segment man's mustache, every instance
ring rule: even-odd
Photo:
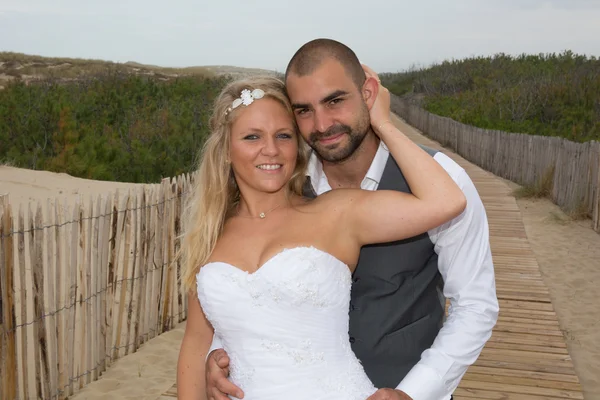
[[[317,142],[318,140],[325,139],[330,137],[335,136],[341,133],[350,133],[352,129],[348,126],[343,124],[337,124],[330,127],[324,132],[317,131],[313,131],[309,136],[310,142],[313,143]]]

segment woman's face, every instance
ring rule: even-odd
[[[271,193],[279,191],[286,187],[294,172],[298,153],[298,140],[291,115],[287,112],[284,106],[274,99],[266,97],[256,100],[248,106],[243,106],[231,128],[230,159],[236,181],[242,194],[249,190]]]

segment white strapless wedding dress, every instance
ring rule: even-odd
[[[212,262],[203,266],[197,276],[198,296],[204,312],[223,342],[223,346],[230,357],[230,380],[244,390],[245,400],[355,400],[365,400],[376,391],[350,347],[348,332],[351,273],[347,265],[328,253],[313,247],[295,247],[280,252],[264,263],[258,271],[251,274],[224,262]]]

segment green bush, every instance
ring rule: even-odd
[[[396,74],[382,74],[382,82],[396,95],[420,96],[421,105],[428,111],[474,126],[511,132],[563,137],[573,141],[581,142],[600,139],[600,60],[595,57],[587,57],[567,51],[559,54],[520,55],[516,57],[500,54],[490,57],[476,57],[455,61],[448,61],[429,67]]]
[[[208,132],[208,120],[215,97],[227,82],[227,78],[214,78],[199,76],[180,77],[164,81],[150,77],[134,76],[114,70],[66,83],[58,79],[48,79],[28,84],[16,81],[0,91],[0,163],[6,162],[18,167],[64,172],[75,176],[93,179],[133,182],[157,182],[163,177],[170,177],[192,170],[198,152]]]

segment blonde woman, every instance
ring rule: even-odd
[[[243,390],[244,399],[276,400],[291,399],[365,400],[376,391],[350,347],[348,336],[348,312],[351,278],[361,247],[367,244],[401,240],[427,231],[459,215],[467,202],[461,190],[437,162],[394,127],[389,120],[389,92],[376,84],[366,85],[357,95],[362,96],[370,110],[371,124],[399,164],[413,194],[395,191],[333,190],[312,200],[302,196],[307,158],[306,147],[299,135],[292,110],[282,82],[273,78],[254,78],[232,83],[217,98],[211,123],[212,132],[203,149],[183,245],[185,270],[183,278],[190,291],[188,318],[178,365],[178,398],[183,399],[206,399],[204,371],[206,357],[214,333],[218,334],[231,360],[230,380]]]

